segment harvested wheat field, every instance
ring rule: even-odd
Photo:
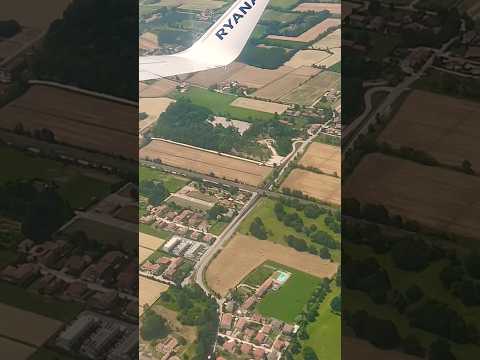
[[[340,90],[341,84],[341,74],[329,71],[324,71],[313,78],[307,81],[287,95],[280,98],[280,101],[290,103],[301,105],[310,106],[314,104],[318,100],[328,91],[333,89],[336,90]]]
[[[249,98],[239,97],[230,104],[232,106],[270,113],[275,114],[273,113],[282,114],[288,109],[287,105],[270,102],[263,101]]]
[[[142,276],[139,276],[139,315],[143,314],[144,309],[144,305],[150,306],[159,298],[161,293],[165,292],[168,288],[168,285],[154,280],[152,280]]]
[[[313,49],[325,49],[340,48],[341,46],[341,29],[338,29],[333,32],[327,35],[312,45]]]
[[[368,341],[347,336],[342,336],[342,357],[349,359],[358,359],[381,360],[387,359],[390,360],[418,360],[419,358],[415,356],[411,356],[402,352],[391,350],[383,350],[373,346]]]
[[[282,184],[281,189],[287,188],[291,190],[299,190],[304,194],[319,200],[323,202],[335,205],[340,205],[341,201],[341,183],[340,178],[322,174],[318,174],[313,172],[300,169],[294,169]]]
[[[140,232],[139,235],[139,246],[154,251],[161,247],[165,241],[165,240],[151,235]]]
[[[295,37],[290,36],[272,35],[266,37],[270,39],[283,40],[290,41],[303,42],[307,43],[313,41],[326,31],[331,28],[337,27],[341,25],[340,19],[336,19],[328,18],[313,27],[300,35]]]
[[[20,123],[24,130],[32,133],[36,130],[47,129],[53,132],[56,141],[83,148],[109,154],[121,155],[127,158],[136,158],[138,153],[138,124],[135,118],[138,111],[138,107],[51,86],[32,85],[26,93],[0,109],[0,128],[14,130]]]
[[[258,267],[265,261],[270,260],[305,272],[320,278],[331,277],[336,273],[338,264],[324,260],[317,256],[307,253],[297,251],[292,248],[277,244],[270,241],[261,241],[249,236],[237,234],[216,257],[209,266],[206,273],[206,280],[210,288],[220,295],[224,296],[231,289],[238,285],[245,276]]]
[[[148,50],[156,49],[158,46],[158,38],[156,34],[149,32],[145,32],[147,33],[142,34],[139,39],[139,46],[141,49]]]
[[[259,165],[253,162],[221,155],[212,152],[172,143],[158,139],[154,139],[146,146],[140,150],[140,158],[159,159],[164,164],[205,174],[213,174],[218,177],[241,182],[251,185],[256,186],[261,184],[271,171],[270,167]]]
[[[330,49],[331,55],[325,59],[319,62],[318,65],[328,69],[329,68],[334,65],[340,62],[341,62],[341,48],[332,48],[334,49]]]
[[[32,354],[38,350],[33,347],[25,345],[19,342],[13,341],[3,337],[0,337],[0,344],[1,354],[3,359],[16,360],[25,360],[29,359]]]
[[[340,147],[330,145],[321,143],[313,142],[308,148],[308,149],[300,161],[300,165],[307,167],[313,167],[318,169],[327,174],[332,174],[336,173],[339,177],[341,174],[341,151]]]
[[[237,71],[226,80],[229,81],[237,81],[244,86],[255,88],[260,88],[280,78],[293,70],[291,67],[282,66],[274,70],[264,69],[252,66],[246,65]]]
[[[474,170],[480,170],[480,150],[478,146],[478,140],[480,132],[480,103],[478,103],[423,91],[416,90],[410,94],[380,137],[380,142],[386,142],[396,147],[406,146],[425,151],[439,161],[447,164],[460,166],[464,160],[471,161]]]
[[[428,227],[438,230],[474,238],[478,238],[480,233],[480,224],[477,217],[480,212],[480,178],[437,167],[430,167],[417,164],[413,162],[378,154],[373,154],[365,157],[348,180],[343,191],[343,198],[356,198],[362,203],[382,204],[394,214],[398,214],[408,219],[415,220]]]
[[[195,85],[203,87],[207,87],[224,82],[238,71],[247,65],[237,62],[235,62],[225,67],[198,72],[188,79],[189,82]]]
[[[341,11],[341,4],[339,3],[302,3],[294,9],[294,11],[301,12],[307,12],[311,11],[318,12],[328,11],[332,14],[340,15]]]
[[[0,303],[0,317],[3,321],[0,321],[0,335],[5,335],[11,338],[34,345],[39,346],[43,345],[47,340],[63,326],[62,322],[40,315],[14,307]]]
[[[165,97],[171,93],[176,90],[177,83],[171,80],[165,79],[161,79],[150,82],[141,82],[140,85],[139,94],[140,98],[156,98]]]
[[[154,252],[152,249],[148,248],[146,248],[140,245],[139,248],[139,252],[138,256],[139,264],[141,264]]]
[[[304,66],[310,66],[314,64],[318,64],[332,56],[331,54],[325,51],[315,50],[299,50],[287,63],[286,61],[285,65],[294,68],[298,68]]]
[[[161,114],[166,111],[169,105],[176,101],[169,98],[140,98],[139,103],[139,112],[144,112],[148,114],[147,118],[139,122],[139,129],[140,133],[141,133],[151,128],[156,122]]]
[[[270,83],[266,86],[256,91],[253,95],[257,97],[272,100],[278,100],[283,96],[287,95],[294,90],[313,76],[319,72],[319,70],[307,67],[300,67],[297,69],[289,73],[275,81]]]

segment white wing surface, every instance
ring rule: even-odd
[[[185,51],[172,55],[146,56],[139,58],[139,80],[142,81],[183,74],[206,70],[225,66],[233,62],[240,54],[269,2],[269,0],[237,0],[227,11],[201,38]]]

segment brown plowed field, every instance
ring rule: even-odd
[[[313,167],[318,169],[325,173],[333,175],[336,172],[338,176],[341,176],[341,154],[340,147],[314,142],[308,147],[308,149],[300,161],[300,164],[307,167]]]
[[[344,189],[344,198],[354,197],[363,203],[382,204],[393,213],[418,222],[434,229],[447,232],[456,233],[468,237],[478,238],[480,233],[480,223],[477,218],[480,211],[480,178],[437,167],[429,167],[405,160],[377,154],[372,154],[364,158],[349,178]]]
[[[140,158],[160,159],[163,164],[209,175],[213,173],[216,177],[225,178],[233,181],[237,180],[244,183],[255,186],[260,185],[272,169],[266,166],[261,166],[251,162],[233,158],[202,150],[171,143],[158,139],[154,139],[146,146],[140,150]]]
[[[231,289],[240,283],[242,279],[264,262],[270,260],[302,271],[321,278],[331,277],[336,273],[338,265],[334,263],[324,260],[317,256],[308,253],[298,252],[292,248],[277,244],[270,241],[261,241],[249,236],[237,234],[211,263],[208,268],[206,274],[206,280],[209,286],[217,293],[223,296]]]
[[[282,189],[287,188],[291,190],[299,190],[304,194],[324,202],[335,205],[340,205],[341,201],[341,183],[340,179],[332,176],[320,174],[300,169],[294,169],[282,184]]]

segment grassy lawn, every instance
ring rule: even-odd
[[[161,238],[162,239],[169,240],[172,236],[173,234],[167,231],[160,229],[155,229],[149,225],[145,224],[139,224],[139,231],[144,233],[150,235]]]
[[[86,206],[91,202],[92,198],[101,198],[110,193],[111,187],[116,181],[112,176],[112,182],[105,181],[89,176],[84,175],[87,170],[64,164],[58,161],[32,156],[23,152],[13,149],[4,147],[0,147],[0,161],[7,170],[0,172],[0,183],[23,179],[21,180],[41,179],[47,181],[54,181],[59,187],[59,192],[70,204],[74,208],[82,208]],[[77,190],[81,188],[81,193]]]
[[[272,262],[265,263],[271,265],[278,269],[282,269],[288,271],[292,274],[285,284],[278,291],[269,291],[256,307],[256,310],[264,316],[273,317],[289,323],[294,323],[296,317],[301,313],[319,282],[319,278],[297,270]]]
[[[304,239],[308,244],[316,246],[320,249],[320,246],[312,242],[310,238],[303,233],[297,233],[293,228],[285,226],[284,224],[277,219],[274,210],[275,205],[277,201],[269,198],[263,198],[256,207],[242,223],[239,228],[239,232],[246,235],[250,234],[249,229],[251,224],[254,220],[257,217],[261,218],[268,232],[268,240],[277,243],[288,246],[285,237],[289,235]],[[297,212],[304,222],[305,226],[316,225],[318,229],[326,232],[333,236],[334,239],[340,241],[340,235],[331,231],[325,223],[326,214],[321,215],[316,219],[310,219],[305,216],[303,212],[299,212],[292,208],[284,207],[287,213]],[[330,250],[335,261],[338,261],[340,257],[340,250]]]
[[[255,287],[260,285],[274,273],[275,269],[275,267],[268,264],[269,263],[264,263],[249,274],[241,282],[254,287]]]
[[[209,232],[215,235],[220,235],[224,229],[225,229],[228,224],[228,222],[218,221],[209,229]]]
[[[172,193],[176,192],[189,183],[190,181],[189,179],[179,176],[171,175],[159,170],[144,166],[140,166],[139,171],[139,181],[140,183],[145,180],[154,180],[163,182],[166,188]]]
[[[227,115],[234,119],[249,121],[272,119],[274,115],[269,113],[263,112],[231,106],[229,105],[238,97],[234,95],[223,94],[196,87],[191,87],[187,92],[183,93],[176,92],[174,96],[176,98],[186,97],[191,100],[193,104],[206,107],[212,111],[216,115]]]
[[[64,302],[59,300],[46,298],[46,297],[29,292],[23,288],[4,282],[0,282],[0,302],[28,311],[32,312],[64,322],[70,321],[78,315],[83,309],[83,305],[75,302]]]
[[[315,322],[308,325],[307,330],[310,337],[306,340],[301,342],[302,346],[309,346],[313,348],[319,359],[337,360],[341,360],[341,317],[338,315],[333,313],[330,308],[330,301],[336,296],[340,294],[340,288],[334,288],[332,292],[328,294],[324,301],[320,306],[318,315]],[[297,360],[302,360],[303,358],[301,354],[299,354],[294,358]]]

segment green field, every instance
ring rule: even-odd
[[[139,224],[139,231],[144,233],[150,235],[163,239],[167,240],[171,238],[173,234],[164,230],[160,229],[155,229],[149,225],[145,224]]]
[[[334,288],[332,292],[328,294],[324,301],[320,306],[318,311],[319,315],[317,317],[315,322],[308,325],[307,330],[310,337],[307,340],[301,341],[302,346],[309,346],[313,348],[319,359],[337,360],[341,360],[341,317],[330,310],[330,301],[336,296],[340,294],[340,288]],[[299,354],[294,358],[297,360],[302,360],[303,358],[301,354]]]
[[[227,222],[219,221],[218,221],[213,224],[213,225],[209,230],[209,232],[215,235],[220,235],[224,229],[225,229],[228,224]]]
[[[256,207],[242,223],[239,228],[239,232],[246,235],[250,234],[249,229],[251,224],[254,220],[257,217],[261,218],[268,232],[268,240],[277,243],[288,246],[285,237],[289,235],[304,239],[307,243],[307,244],[316,246],[320,249],[320,246],[312,242],[305,234],[296,232],[295,229],[286,226],[281,222],[277,218],[274,211],[276,200],[268,198],[263,198]],[[329,233],[335,239],[340,241],[340,235],[335,233],[329,229],[324,220],[327,214],[320,215],[317,219],[310,219],[305,216],[303,212],[299,212],[292,208],[285,207],[285,209],[288,213],[293,212],[297,212],[302,218],[306,227],[307,226],[316,225],[318,229]],[[340,257],[340,250],[330,250],[334,261],[339,261]]]
[[[234,95],[221,94],[213,91],[196,87],[191,87],[187,92],[183,93],[175,92],[173,97],[178,98],[185,97],[191,100],[192,103],[201,106],[203,106],[211,110],[215,115],[226,115],[234,119],[249,121],[262,120],[268,120],[274,118],[274,114],[236,107],[230,106],[230,104],[238,97]]]
[[[13,149],[4,147],[0,147],[0,161],[3,165],[3,169],[0,173],[0,184],[8,181],[40,179],[46,181],[53,181],[59,186],[59,192],[70,204],[74,208],[85,208],[95,198],[102,198],[110,193],[112,186],[117,180],[112,177],[110,182],[101,180],[95,177],[94,172],[73,166],[65,165],[61,162],[32,155]],[[89,171],[92,176],[87,176]],[[77,190],[81,188],[81,193]]]
[[[276,21],[281,22],[286,24],[291,23],[298,19],[301,15],[298,13],[276,11],[278,10],[267,9],[263,15],[260,21],[270,22],[272,21]],[[274,0],[273,3],[275,2]]]
[[[275,8],[279,8],[287,10],[295,7],[300,1],[298,0],[272,0],[270,4],[270,7]]]
[[[290,272],[291,276],[283,286],[276,291],[269,291],[256,307],[257,311],[264,316],[272,317],[290,323],[294,323],[296,318],[302,311],[311,297],[315,289],[319,284],[320,280],[316,277],[300,271],[272,262],[266,262],[266,264],[271,265],[279,269],[285,270]]]
[[[272,275],[275,271],[275,266],[273,266],[267,263],[265,263],[260,266],[254,270],[243,279],[242,282],[248,285],[256,287],[259,286]]]
[[[328,70],[332,71],[333,72],[341,73],[341,61],[337,63],[328,68]]]
[[[0,282],[0,302],[9,305],[28,311],[32,312],[64,322],[70,321],[78,315],[82,311],[84,306],[81,304],[73,302],[65,302],[58,300],[50,299],[35,293],[31,293],[20,287],[4,282]]]
[[[145,166],[140,166],[139,177],[140,184],[142,181],[149,180],[161,181],[165,186],[169,192],[173,193],[176,192],[189,183],[191,181],[188,179],[180,176],[172,175],[168,174],[160,170],[155,169]]]

